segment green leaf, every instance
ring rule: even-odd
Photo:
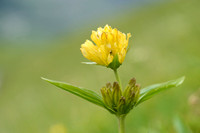
[[[146,87],[142,89],[141,88],[140,95],[140,96],[138,100],[137,105],[138,105],[143,102],[149,99],[161,91],[174,87],[176,87],[182,84],[185,78],[186,77],[181,77],[181,78],[174,80],[173,80],[166,82],[158,84],[156,84]]]
[[[71,85],[67,83],[56,81],[47,79],[45,78],[41,78],[44,80],[64,90],[69,92],[82,98],[91,102],[100,106],[104,106],[104,104],[101,97],[96,93],[90,90],[85,89]]]
[[[74,86],[70,84],[58,81],[56,81],[48,79],[42,77],[42,79],[62,89],[69,92],[82,98],[95,104],[105,108],[112,113],[114,112],[114,111],[105,105],[100,95],[99,95],[93,91],[86,89]]]

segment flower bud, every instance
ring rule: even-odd
[[[118,114],[123,114],[125,111],[125,107],[126,101],[125,97],[122,96],[119,101],[119,103],[117,109],[118,113],[117,111]]]
[[[135,95],[134,102],[136,103],[139,98],[140,92],[140,85],[138,84],[136,84],[135,89]]]
[[[111,83],[107,83],[106,86],[101,89],[101,91],[103,98],[105,104],[113,110],[114,110],[116,115],[120,115],[127,114],[136,104],[140,94],[140,85],[136,84],[136,79],[134,78],[132,78],[129,82],[126,88],[122,94],[122,92],[120,87],[118,83],[116,82],[112,83],[114,84],[112,86]]]
[[[112,89],[110,88],[112,88],[112,84],[110,82],[106,84],[106,88]]]
[[[113,101],[115,106],[117,106],[117,105],[119,102],[120,98],[122,95],[122,93],[118,83],[116,82],[114,82],[113,85]]]
[[[129,93],[131,93],[131,90],[129,90],[133,88],[131,87],[134,87],[136,83],[136,79],[134,78],[132,78],[129,82],[129,83],[124,91],[123,96],[128,97]]]
[[[135,86],[136,82],[136,80],[137,79],[133,78],[129,81],[129,86],[131,87]]]
[[[104,87],[100,89],[102,90],[101,91],[103,98],[103,100],[106,105],[110,107],[112,107],[112,101],[111,96],[111,92],[109,88]]]

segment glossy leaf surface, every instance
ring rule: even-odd
[[[99,95],[93,91],[78,87],[71,85],[67,83],[57,81],[51,80],[45,78],[41,78],[44,80],[62,89],[71,93],[80,97],[84,99],[100,106],[104,106],[104,104],[100,95]]]
[[[166,82],[158,84],[156,84],[146,87],[142,89],[141,90],[139,99],[137,103],[137,105],[138,105],[143,102],[149,99],[160,92],[164,90],[166,90],[173,87],[176,87],[182,84],[185,78],[186,77],[182,77],[180,78]]]

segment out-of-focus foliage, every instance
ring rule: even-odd
[[[182,121],[180,117],[176,116],[175,118],[174,116],[174,122],[173,120],[174,126],[175,128],[177,133],[191,133],[190,129],[189,129],[183,121],[183,119]]]
[[[7,42],[1,41],[0,50],[0,133],[44,133],[49,132],[50,127],[57,123],[63,123],[69,133],[102,133],[117,132],[117,126],[115,118],[103,109],[87,102],[83,101],[76,97],[43,82],[40,78],[42,76],[67,82],[97,91],[108,81],[113,82],[115,77],[111,71],[99,66],[80,64],[87,60],[83,58],[79,49],[81,44],[89,37],[92,29],[108,24],[118,28],[122,32],[130,32],[133,36],[130,40],[130,49],[123,64],[119,69],[119,73],[121,77],[123,86],[130,78],[135,77],[142,87],[147,86],[153,83],[161,82],[181,76],[185,75],[187,78],[182,86],[165,92],[150,100],[145,102],[136,108],[127,118],[127,132],[143,133],[144,132],[173,133],[177,132],[172,123],[174,115],[178,113],[194,133],[200,132],[200,119],[198,110],[199,106],[191,106],[188,102],[188,98],[200,88],[200,59],[199,46],[200,40],[200,29],[199,25],[200,21],[199,15],[200,9],[200,1],[196,0],[187,1],[183,0],[179,1],[174,1],[152,5],[148,5],[137,10],[128,9],[125,11],[121,11],[112,16],[86,24],[83,28],[62,36],[58,39],[49,41],[49,45],[37,46],[39,45],[20,45],[22,40],[16,41],[16,45],[11,45]]]
[[[52,125],[49,130],[49,133],[67,133],[66,127],[62,124],[54,124],[56,125]]]

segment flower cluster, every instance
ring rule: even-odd
[[[112,83],[114,84],[112,86],[111,83],[107,83],[105,87],[101,88],[101,92],[103,97],[103,100],[105,104],[106,105],[113,110],[116,115],[119,116],[125,114],[127,114],[136,104],[139,97],[140,91],[140,85],[136,84],[136,80],[137,79],[133,78],[129,81],[129,83],[126,88],[122,93],[122,89],[121,91],[119,84],[116,82]]]

